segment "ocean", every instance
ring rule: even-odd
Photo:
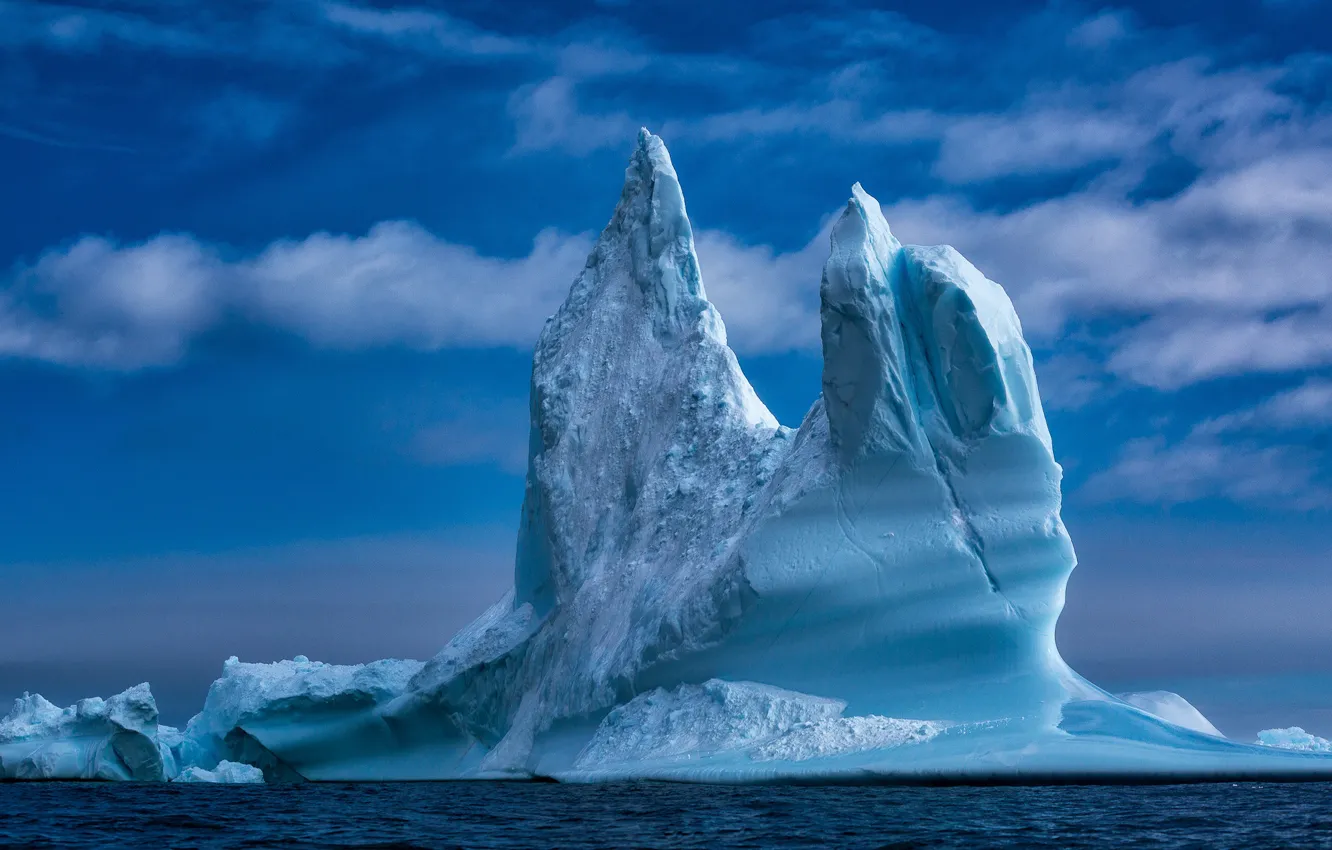
[[[749,848],[820,847],[858,848],[1047,847],[1253,848],[1332,847],[1332,784],[1215,784],[1163,786],[921,787],[706,786],[641,783],[596,786],[479,783],[309,784],[278,786],[216,786],[173,784],[17,783],[0,785],[0,847],[309,848]]]

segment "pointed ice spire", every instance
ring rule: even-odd
[[[871,451],[916,452],[925,448],[913,410],[911,379],[894,290],[901,272],[902,248],[884,220],[878,202],[857,183],[845,210],[832,230],[832,252],[824,271],[820,294],[824,361],[823,394],[833,443],[845,463]]]
[[[567,298],[544,327],[533,358],[528,482],[515,568],[516,604],[531,603],[538,616],[545,616],[561,602],[577,596],[586,579],[604,567],[606,541],[616,541],[618,523],[657,525],[634,514],[653,487],[677,488],[662,467],[699,464],[720,487],[730,479],[712,467],[734,462],[724,446],[765,442],[778,424],[753,390],[726,344],[722,319],[705,296],[680,183],[663,140],[642,129],[627,169],[619,203]]]
[[[641,289],[659,334],[687,333],[701,323],[704,332],[724,343],[725,335],[719,316],[707,299],[702,282],[682,190],[669,153],[662,139],[643,128],[639,133],[636,148],[628,168],[619,204],[594,253],[593,260],[626,248],[631,264],[631,276]]]

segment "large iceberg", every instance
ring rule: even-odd
[[[797,430],[780,426],[755,393],[727,345],[724,322],[706,296],[679,181],[662,140],[642,131],[618,206],[564,303],[544,327],[533,359],[529,461],[512,590],[427,663],[390,661],[346,668],[298,659],[271,665],[227,662],[201,713],[167,747],[191,777],[229,762],[252,764],[269,780],[551,778],[568,781],[650,778],[695,781],[1012,781],[1332,775],[1332,758],[1228,741],[1182,698],[1162,692],[1114,697],[1078,676],[1059,656],[1054,635],[1075,553],[1060,516],[1060,474],[1020,322],[1006,293],[950,247],[902,246],[873,198],[857,184],[837,223],[821,284],[823,390]]]

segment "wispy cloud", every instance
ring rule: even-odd
[[[542,82],[521,87],[512,94],[508,102],[508,111],[516,127],[515,152],[556,149],[579,153],[623,145],[639,125],[626,113],[588,114],[581,111],[578,106],[574,80],[567,77],[553,77]]]
[[[1090,478],[1083,488],[1084,495],[1096,499],[1170,505],[1220,498],[1240,504],[1295,510],[1317,510],[1332,506],[1332,489],[1320,474],[1319,454],[1301,446],[1224,441],[1213,435],[1194,433],[1172,444],[1160,436],[1129,441],[1109,469]]]
[[[160,22],[146,16],[123,11],[109,11],[70,4],[5,0],[0,5],[0,43],[12,46],[41,46],[63,51],[93,51],[110,44],[169,51],[193,51],[208,48],[208,40],[199,32],[189,27]]]
[[[0,1],[0,44],[75,54],[89,54],[110,49],[200,57],[229,57],[242,59],[247,63],[269,63],[310,66],[349,61],[356,55],[340,39],[336,28],[322,24],[318,6],[304,2],[274,4],[256,11],[186,0],[168,5],[134,4],[134,8],[95,7],[73,3]]]
[[[1256,406],[1206,420],[1195,427],[1194,433],[1206,435],[1242,432],[1259,434],[1302,429],[1324,431],[1332,426],[1332,379],[1314,378],[1272,396]]]
[[[491,32],[439,11],[422,8],[404,8],[382,9],[340,2],[326,2],[320,5],[324,16],[328,22],[359,34],[390,39],[407,45],[442,51],[455,55],[488,56],[511,56],[531,53],[535,49],[531,41]]]

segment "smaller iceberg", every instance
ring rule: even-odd
[[[172,778],[176,763],[170,751],[159,746],[158,710],[148,684],[143,683],[108,699],[88,698],[62,709],[37,694],[24,693],[0,722],[0,778],[31,780],[125,780],[158,781]]]
[[[410,680],[425,666],[419,661],[388,659],[361,665],[335,665],[310,660],[304,656],[272,663],[244,663],[234,656],[224,662],[222,675],[210,688],[202,711],[188,722],[177,750],[179,764],[213,771],[227,761],[257,766],[268,782],[297,782],[309,779],[335,779],[357,774],[363,760],[395,750],[397,741],[382,714],[382,707],[405,691]]]
[[[183,770],[175,781],[187,783],[236,784],[263,784],[265,780],[262,770],[254,766],[223,760],[212,770],[206,770],[197,766],[192,766]]]
[[[1258,743],[1265,746],[1302,752],[1332,754],[1332,741],[1309,733],[1300,727],[1289,727],[1263,730],[1258,733]]]
[[[1221,738],[1225,737],[1201,712],[1185,699],[1176,693],[1166,691],[1129,692],[1117,695],[1119,699],[1156,717],[1169,723],[1204,734]]]

